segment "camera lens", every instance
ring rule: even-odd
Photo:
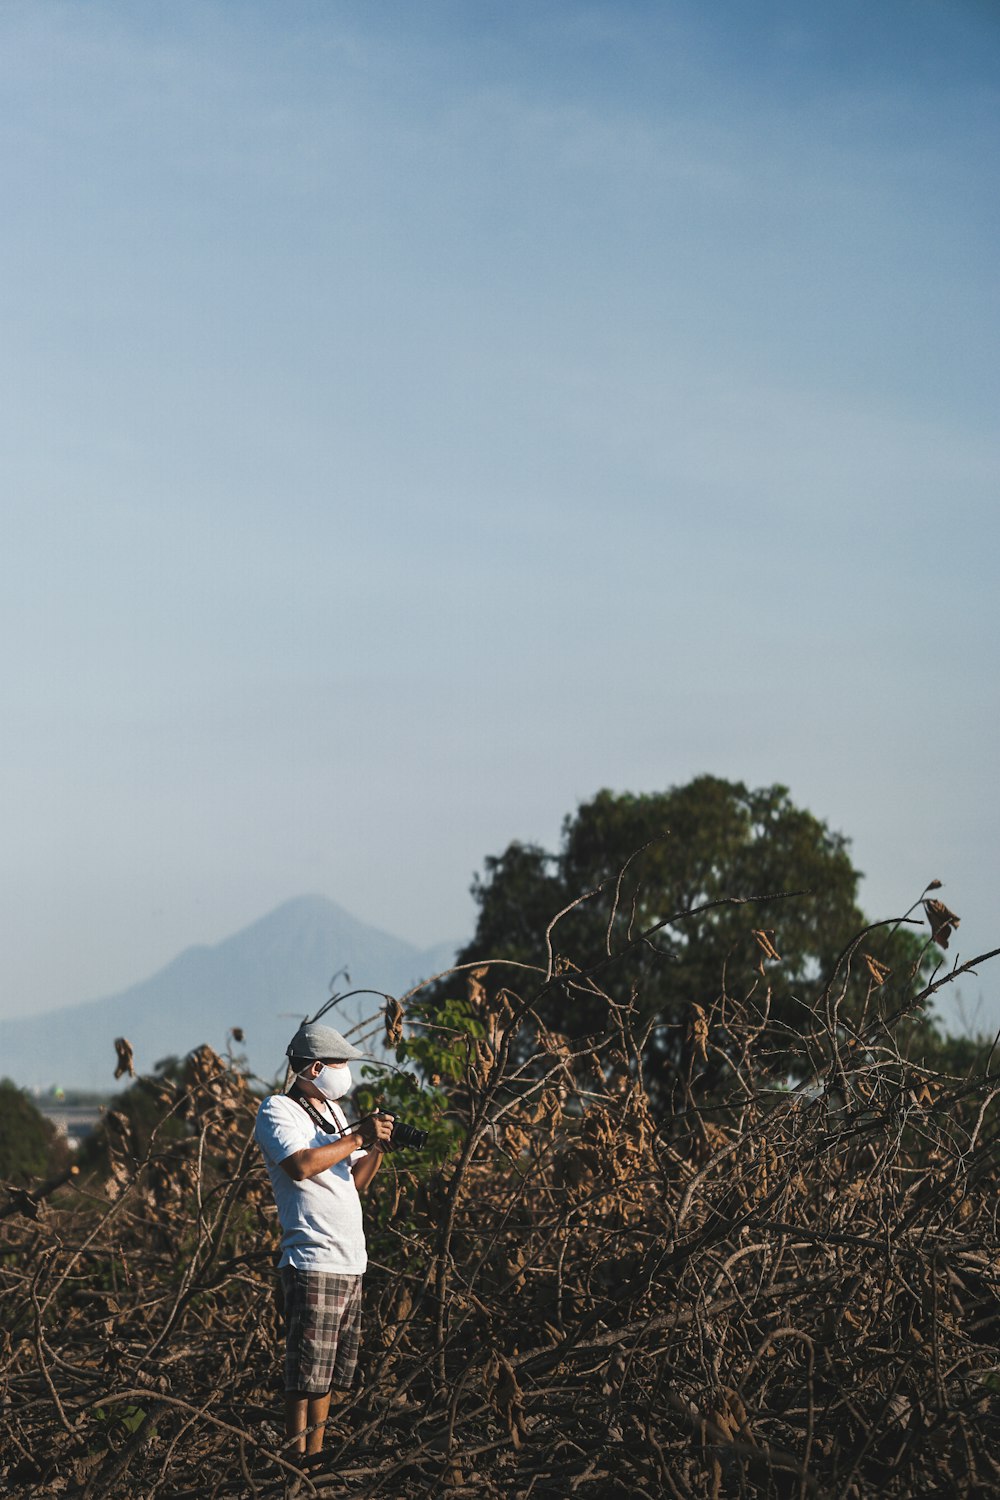
[[[413,1126],[405,1122],[398,1120],[394,1122],[390,1142],[391,1148],[407,1147],[419,1150],[424,1148],[427,1142],[428,1132]]]

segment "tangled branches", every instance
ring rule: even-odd
[[[990,1495],[1000,1489],[998,1115],[989,1057],[969,1076],[951,1078],[908,1060],[900,1036],[933,987],[881,1004],[885,975],[863,964],[863,941],[847,955],[800,1034],[774,1029],[765,966],[778,961],[775,933],[759,933],[739,998],[731,973],[720,995],[694,999],[673,1053],[681,1059],[667,1106],[654,1109],[645,1076],[654,1038],[630,995],[615,994],[613,962],[587,976],[564,960],[512,990],[487,989],[479,969],[460,977],[466,1025],[452,1027],[446,1042],[461,1062],[449,1100],[457,1152],[434,1171],[393,1155],[368,1207],[371,1257],[360,1387],[328,1437],[327,1466],[341,1493],[359,1497],[653,1497]],[[152,1500],[277,1493],[292,1478],[305,1494],[325,1492],[324,1475],[297,1476],[278,1435],[280,1319],[272,1288],[276,1222],[250,1133],[258,1100],[240,1073],[203,1048],[190,1056],[182,1083],[155,1082],[160,1122],[142,1146],[125,1111],[107,1115],[107,1175],[71,1179],[44,1201],[9,1202],[0,1256],[2,1485],[10,1495],[139,1496]],[[557,985],[567,1012],[581,994],[603,1006],[604,1029],[577,1042],[541,1022],[537,997]],[[846,975],[865,971],[866,1003],[845,1020]],[[397,1042],[409,1020],[395,1001],[385,1015]]]

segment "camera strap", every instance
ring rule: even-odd
[[[350,1133],[350,1127],[343,1112],[335,1102],[327,1101],[336,1121],[332,1123],[323,1117],[309,1099],[295,1084],[289,1091],[288,1097],[292,1098],[306,1113],[315,1126],[328,1134],[336,1133],[341,1136]]]

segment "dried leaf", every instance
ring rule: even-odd
[[[121,1194],[131,1181],[131,1175],[121,1160],[113,1159],[110,1165],[110,1172],[104,1184],[104,1190],[106,1195],[111,1201],[115,1201]]]
[[[781,955],[777,952],[772,940],[775,934],[775,929],[760,930],[754,929],[752,935],[761,949],[764,957],[774,961],[780,961]]]
[[[943,949],[947,949],[950,937],[960,922],[960,918],[948,909],[944,903],[935,899],[922,901],[931,931],[932,939]]]
[[[885,985],[891,974],[891,969],[866,952],[862,955],[873,983],[877,986]]]
[[[934,1096],[930,1085],[927,1080],[917,1079],[914,1085],[909,1091],[912,1102],[922,1108],[930,1108],[934,1102]]]
[[[512,1366],[503,1354],[497,1354],[494,1358],[495,1379],[494,1400],[497,1409],[507,1422],[512,1443],[515,1449],[519,1449],[526,1434],[523,1411],[523,1395]]]
[[[707,1045],[709,1033],[708,1021],[704,1010],[700,1005],[692,1003],[692,1035],[695,1052],[703,1061],[707,1061]]]
[[[468,975],[468,997],[471,1008],[478,1010],[482,1009],[487,1001],[487,995],[483,980],[488,973],[488,966],[482,966],[470,971]]]
[[[123,1037],[118,1037],[114,1041],[117,1057],[117,1061],[114,1073],[115,1080],[127,1073],[130,1077],[135,1077],[133,1050],[129,1041]]]
[[[404,1009],[400,1002],[392,997],[388,997],[385,1009],[385,1031],[387,1043],[391,1048],[395,1048],[401,1043],[403,1036]]]
[[[119,1111],[107,1110],[104,1114],[103,1119],[108,1130],[121,1139],[127,1141],[131,1134],[131,1123],[127,1115]]]

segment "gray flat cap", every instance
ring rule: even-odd
[[[328,1058],[339,1060],[361,1059],[366,1055],[355,1047],[337,1030],[320,1022],[310,1022],[302,1025],[292,1039],[286,1051],[286,1056],[310,1059]]]

